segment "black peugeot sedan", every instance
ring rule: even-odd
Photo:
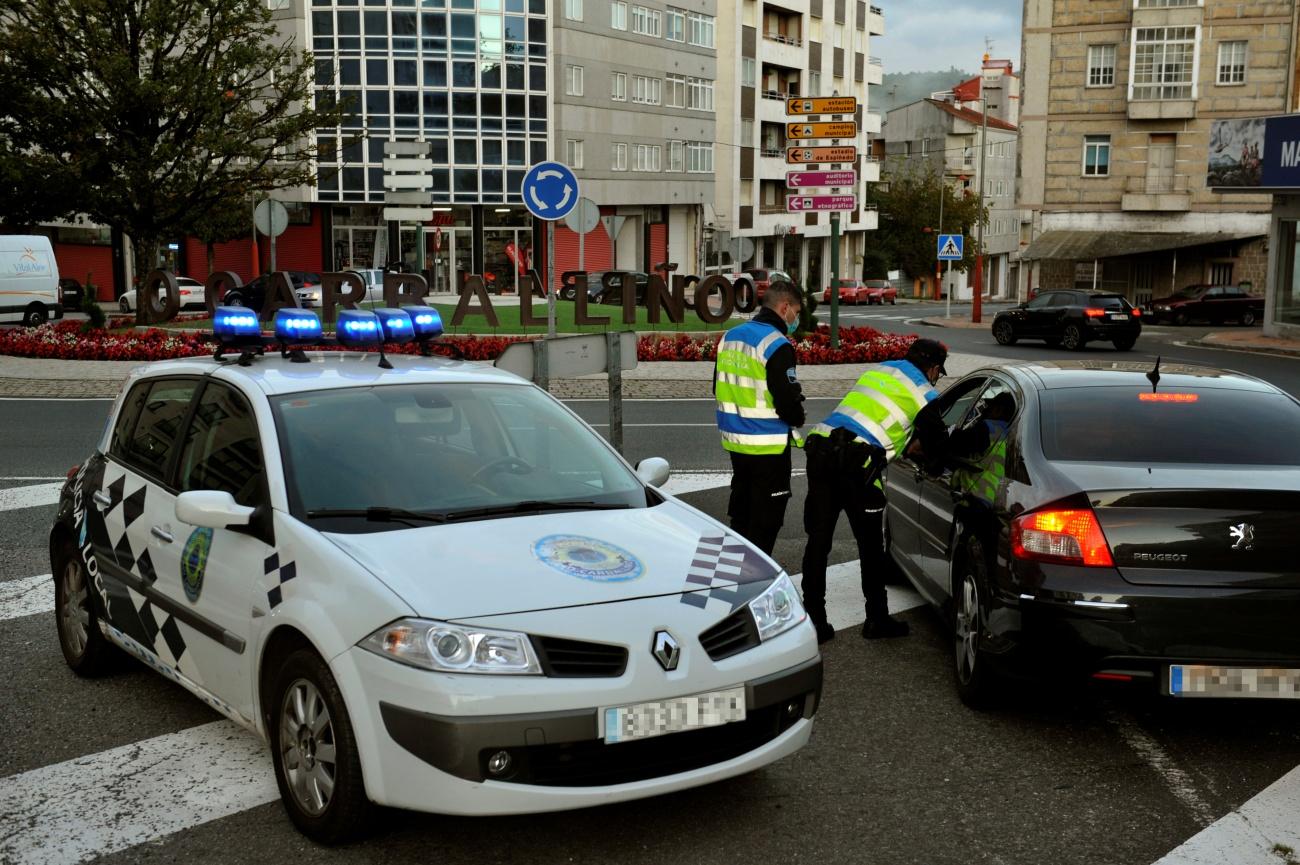
[[[1063,346],[1070,350],[1082,350],[1088,342],[1110,342],[1119,352],[1132,349],[1141,333],[1141,309],[1132,306],[1123,295],[1082,290],[1056,290],[1039,293],[1026,303],[998,312],[992,324],[992,333],[1000,345],[1012,345],[1021,339],[1042,339],[1051,347]]]
[[[950,432],[949,468],[936,477],[905,456],[887,468],[886,542],[895,561],[923,596],[940,611],[952,636],[957,692],[970,705],[985,705],[1011,680],[1127,682],[1170,697],[1300,697],[1300,402],[1264,381],[1214,368],[1091,361],[1018,364],[973,372],[945,391],[938,403]]]

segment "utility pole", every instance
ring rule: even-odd
[[[987,145],[987,98],[983,90],[981,79],[981,113],[982,117],[980,149],[980,164],[978,177],[979,187],[979,217],[977,229],[976,271],[974,284],[972,314],[972,323],[981,323],[981,310],[983,286],[984,220],[984,195],[987,182],[985,176]]]
[[[946,153],[941,163],[939,177],[940,204],[938,225],[936,235],[936,239],[943,234],[944,210],[946,195],[946,180],[945,176],[946,168]],[[938,299],[942,285],[941,274],[942,263],[936,256],[936,264],[935,299]],[[936,252],[939,247],[936,242]],[[950,297],[949,299],[949,313],[950,311]]]

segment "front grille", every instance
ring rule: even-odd
[[[743,652],[760,644],[759,634],[752,615],[747,607],[743,607],[702,633],[699,638],[702,646],[712,660],[717,661]]]
[[[670,734],[643,740],[612,744],[599,740],[550,745],[538,745],[508,749],[515,763],[510,773],[495,780],[543,786],[570,787],[598,786],[628,783],[685,772],[736,758],[773,740],[803,716],[803,712],[789,713],[783,703],[750,711],[746,720],[709,728]],[[495,777],[487,770],[487,760],[501,749],[485,747],[478,755],[483,778]],[[798,705],[802,708],[806,697],[800,697]]]
[[[625,672],[629,653],[625,647],[546,636],[533,636],[532,640],[545,676],[561,678],[596,677],[619,677]]]

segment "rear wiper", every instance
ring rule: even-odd
[[[447,516],[440,513],[416,511],[398,508],[380,507],[370,507],[355,509],[321,509],[308,511],[306,515],[309,519],[343,517],[354,517],[363,518],[371,522],[398,522],[415,527],[423,523],[443,523],[447,521]]]
[[[524,513],[562,511],[603,510],[627,509],[632,506],[625,504],[609,504],[590,501],[542,501],[530,500],[508,505],[483,507],[448,513],[445,518],[450,521],[466,520],[492,516]]]

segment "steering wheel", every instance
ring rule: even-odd
[[[484,476],[508,469],[513,466],[512,473],[522,475],[532,471],[534,466],[521,458],[514,456],[504,456],[492,460],[482,466],[469,477],[468,483],[476,483]]]

